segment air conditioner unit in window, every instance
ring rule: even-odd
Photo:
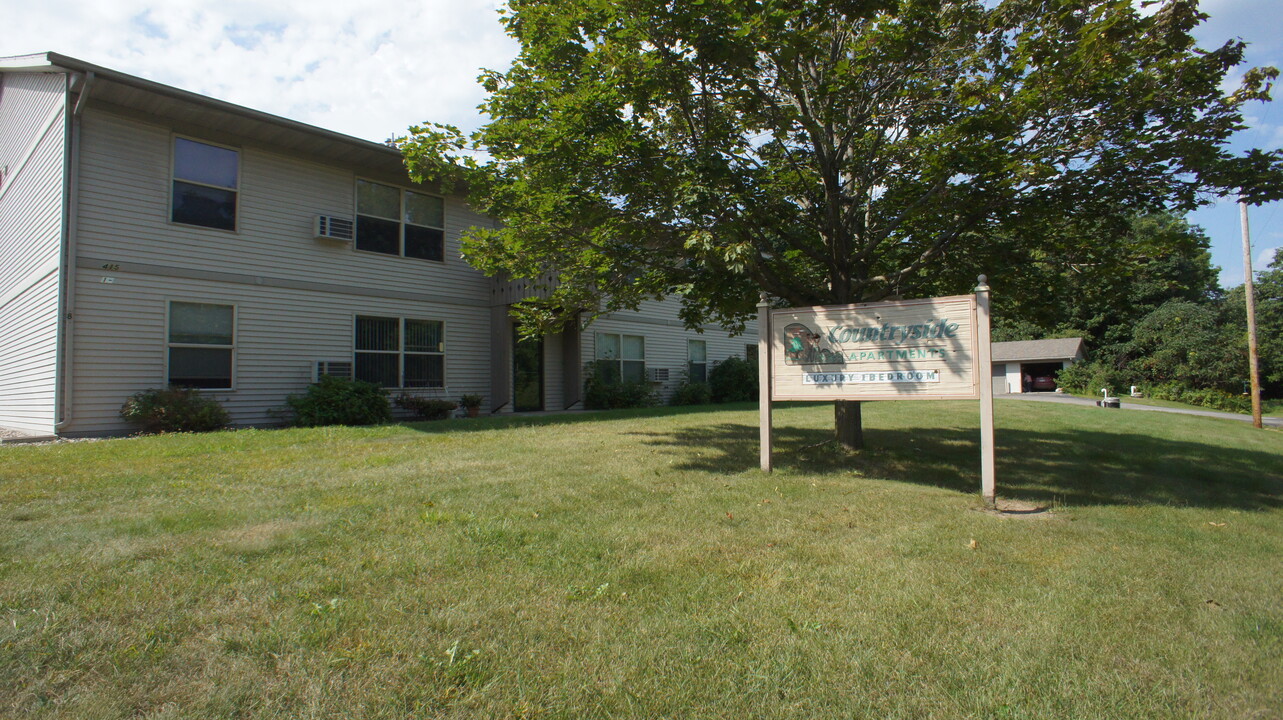
[[[653,383],[661,383],[668,382],[670,375],[670,371],[668,368],[646,367],[646,380]]]
[[[322,239],[338,240],[348,242],[352,241],[354,237],[354,224],[352,220],[326,215],[317,215],[315,219],[314,238]]]
[[[353,371],[353,366],[352,361],[348,360],[336,361],[329,361],[319,360],[314,362],[312,382],[318,382],[322,376],[334,376],[346,379],[352,379]]]

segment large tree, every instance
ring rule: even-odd
[[[1203,18],[1194,2],[1176,1],[1140,10],[1129,0],[855,0],[556,0],[511,0],[504,21],[522,49],[509,70],[484,74],[490,123],[471,140],[443,125],[415,128],[402,144],[411,170],[422,180],[466,179],[480,209],[504,221],[502,229],[473,232],[464,251],[484,271],[534,279],[555,272],[558,282],[548,297],[526,305],[527,321],[548,326],[586,309],[632,307],[649,296],[678,295],[686,322],[741,323],[753,310],[759,289],[791,305],[831,304],[969,291],[978,269],[1000,276],[1012,269],[1048,222],[1083,216],[1107,223],[1124,206],[1130,212],[1194,207],[1204,191],[1232,189],[1255,201],[1278,196],[1283,175],[1279,153],[1231,157],[1224,143],[1241,124],[1243,103],[1267,99],[1274,69],[1249,70],[1234,93],[1223,95],[1220,84],[1243,57],[1239,41],[1205,51],[1196,48],[1189,31]],[[858,404],[838,403],[839,439],[859,444]],[[481,164],[458,152],[473,142],[489,155]]]
[[[1283,251],[1278,251],[1266,269],[1259,272],[1255,279],[1256,315],[1260,375],[1264,394],[1268,397],[1283,398]],[[1238,338],[1245,338],[1247,329],[1246,317],[1245,286],[1239,285],[1229,291],[1224,307],[1224,323],[1235,330]],[[1248,373],[1246,358],[1242,358],[1243,375]],[[1240,340],[1239,345],[1247,344]]]
[[[1039,241],[1020,248],[1019,273],[1003,282],[1006,290],[994,298],[994,340],[1024,340],[1051,337],[1084,337],[1092,351],[1130,343],[1136,323],[1169,300],[1209,304],[1224,296],[1218,282],[1218,269],[1211,263],[1210,241],[1202,229],[1176,216],[1161,213],[1133,217],[1122,230],[1110,217],[1103,223],[1094,218],[1072,218],[1048,224],[1038,235]]]

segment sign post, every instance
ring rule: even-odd
[[[993,402],[990,338],[990,298],[986,278],[981,275],[974,294],[903,301],[772,309],[764,293],[759,304],[759,361],[761,468],[769,472],[772,466],[772,401],[944,400],[949,399],[980,400],[982,500],[988,507],[995,505]]]
[[[766,293],[761,293],[758,306],[759,314],[758,321],[759,333],[758,352],[759,398],[760,452],[761,469],[766,472],[772,472],[772,423],[771,390],[771,340],[770,305]]]
[[[985,275],[979,275],[976,289],[978,353],[977,363],[980,382],[981,460],[981,483],[983,503],[989,508],[996,507],[993,399],[993,383],[991,373],[990,318],[990,289]]]

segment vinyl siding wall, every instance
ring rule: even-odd
[[[755,322],[749,324],[744,334],[733,336],[719,327],[711,325],[703,327],[702,333],[686,329],[678,315],[680,304],[675,298],[659,301],[647,301],[634,313],[611,313],[599,318],[583,330],[580,362],[587,363],[595,359],[597,333],[610,333],[645,336],[645,359],[647,368],[669,368],[669,381],[655,386],[662,400],[667,401],[674,391],[687,377],[688,340],[702,340],[706,342],[706,353],[709,371],[718,362],[732,356],[746,358],[746,345],[757,345],[757,328]]]
[[[310,381],[314,360],[352,360],[354,317],[359,314],[438,320],[445,322],[446,389],[417,392],[454,398],[467,392],[489,396],[489,281],[459,257],[459,234],[469,226],[490,223],[454,198],[446,199],[445,263],[356,251],[348,244],[312,239],[313,217],[318,214],[355,218],[355,179],[365,175],[352,168],[334,167],[280,155],[255,146],[240,146],[238,231],[229,232],[169,223],[171,129],[91,108],[84,114],[82,134],[75,389],[77,412],[68,434],[96,434],[126,430],[116,413],[129,394],[166,384],[166,303],[175,300],[237,305],[234,392],[208,391],[228,408],[237,424],[274,423],[287,395],[302,392]],[[203,141],[198,132],[182,132],[184,136]]]
[[[170,160],[173,134],[170,129],[91,109],[85,113],[82,132],[82,179],[79,256],[114,262],[134,262],[265,276],[280,279],[444,295],[457,303],[490,306],[490,282],[459,258],[459,236],[466,227],[489,224],[490,220],[470,211],[458,198],[446,199],[445,263],[355,251],[349,244],[313,239],[313,220],[318,213],[355,218],[355,180],[364,176],[358,169],[328,166],[288,157],[254,146],[240,146],[239,230],[232,232],[170,223]],[[180,133],[198,141],[207,139],[192,131]]]
[[[313,363],[318,360],[352,360],[354,319],[358,314],[437,320],[444,322],[446,388],[413,392],[456,399],[464,393],[489,394],[488,310],[484,308],[427,304],[413,301],[177,278],[125,272],[114,273],[111,285],[95,282],[93,273],[82,272],[79,332],[75,349],[77,415],[72,434],[110,433],[124,429],[116,413],[127,396],[142,389],[163,387],[166,382],[166,308],[170,301],[200,302],[236,305],[233,391],[206,391],[226,407],[237,424],[272,424],[283,419],[272,411],[285,409],[285,396],[302,392],[311,381]]]
[[[0,168],[5,169],[0,191],[0,426],[35,433],[53,433],[56,420],[58,335],[61,245],[63,224],[66,129],[66,78],[62,74],[6,73],[0,81]]]
[[[76,408],[65,434],[94,435],[128,431],[117,411],[130,394],[166,384],[166,310],[171,300],[236,305],[234,391],[207,391],[229,409],[237,425],[280,423],[287,395],[303,392],[311,380],[315,360],[352,360],[354,319],[358,314],[444,321],[446,388],[414,392],[453,399],[474,392],[491,404],[491,307],[509,299],[495,294],[492,282],[460,259],[460,234],[469,226],[494,224],[452,197],[446,199],[445,263],[359,252],[347,244],[313,239],[313,217],[319,213],[354,219],[356,178],[398,184],[356,169],[292,157],[226,137],[205,137],[199,130],[171,128],[90,104],[81,119],[73,394]],[[685,376],[688,338],[707,341],[709,364],[732,355],[743,357],[755,334],[733,338],[711,326],[703,335],[684,329],[677,317],[677,301],[648,302],[639,313],[619,313],[601,318],[583,332],[579,359],[564,358],[560,335],[545,339],[545,409],[565,408],[564,368],[566,362],[588,363],[594,356],[597,331],[645,335],[647,366],[670,368],[670,380],[660,388],[666,398]],[[238,226],[235,233],[170,223],[171,154],[174,134],[239,149]]]

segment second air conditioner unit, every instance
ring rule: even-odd
[[[352,220],[328,215],[319,215],[315,217],[314,238],[319,239],[337,240],[350,243],[354,238],[354,224]]]

